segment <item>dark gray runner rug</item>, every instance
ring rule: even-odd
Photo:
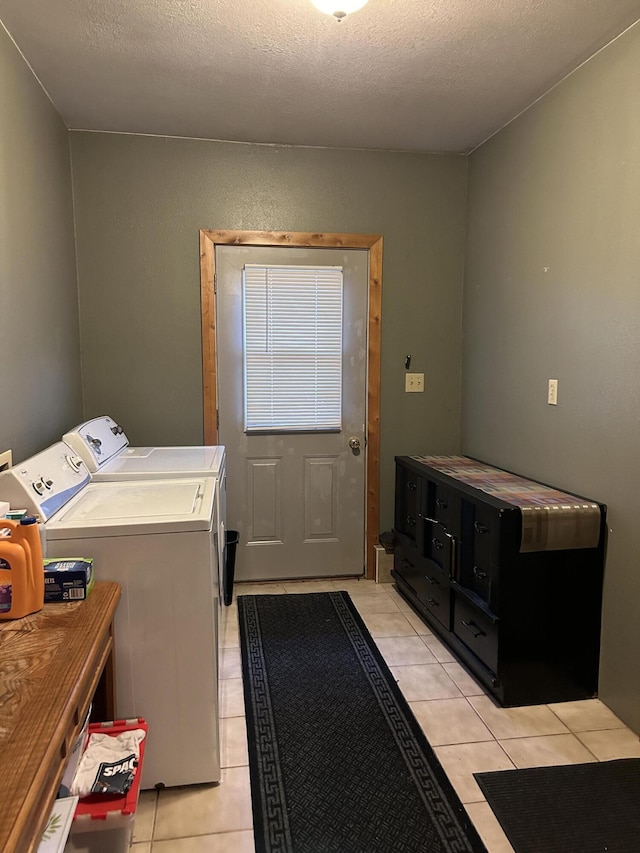
[[[238,596],[238,606],[256,851],[262,853],[482,853],[486,851],[387,666],[346,592],[302,594]]]
[[[632,853],[640,850],[640,759],[623,759],[612,761],[482,773],[474,774],[516,853]]]

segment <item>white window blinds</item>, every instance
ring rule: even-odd
[[[245,431],[290,431],[339,430],[341,426],[342,370],[342,332],[343,276],[341,267],[292,267],[245,265],[243,277],[245,408]]]

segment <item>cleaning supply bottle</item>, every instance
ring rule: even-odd
[[[33,612],[32,604],[33,600],[33,578],[30,565],[30,555],[21,543],[17,542],[13,536],[13,529],[11,528],[11,535],[0,537],[0,620],[17,619]],[[0,530],[16,524],[5,520],[0,520]]]
[[[31,600],[32,612],[42,609],[44,602],[44,570],[42,549],[38,522],[34,516],[27,516],[21,519],[14,533],[17,540],[29,552],[31,569],[31,590],[32,596]]]

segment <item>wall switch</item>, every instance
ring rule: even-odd
[[[0,471],[5,470],[12,467],[12,453],[11,449],[6,451],[0,452]]]
[[[424,392],[424,373],[405,373],[405,392]]]
[[[557,405],[558,401],[558,379],[549,379],[548,384],[548,405]]]

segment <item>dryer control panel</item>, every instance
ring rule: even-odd
[[[126,448],[129,444],[128,439],[121,425],[117,424],[113,419],[107,416],[102,416],[83,423],[64,435],[62,440],[83,460],[89,471],[93,473]]]

